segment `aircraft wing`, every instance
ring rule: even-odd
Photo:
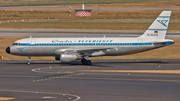
[[[78,53],[80,55],[86,55],[91,54],[97,52],[101,52],[109,49],[113,49],[111,48],[106,48],[108,47],[104,48],[93,48],[95,47],[91,48],[86,48],[88,47],[84,48],[81,48],[77,47],[79,48],[74,48],[60,49],[56,50],[55,54],[56,52],[56,54],[65,53]]]

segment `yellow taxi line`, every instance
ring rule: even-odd
[[[110,73],[112,72],[117,73],[151,73],[164,74],[180,74],[180,70],[79,70],[77,71],[84,72],[97,72]]]
[[[132,80],[145,81],[160,81],[163,82],[161,81],[166,82],[180,82],[180,80],[170,80],[156,79],[127,79],[113,78],[97,78],[83,77],[71,77],[69,78],[80,79],[89,79],[102,80]]]

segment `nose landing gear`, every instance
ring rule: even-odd
[[[30,65],[31,63],[31,56],[28,57],[27,65]]]

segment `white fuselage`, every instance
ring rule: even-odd
[[[157,48],[171,44],[175,43],[174,42],[173,40],[161,39],[162,40],[155,39],[145,38],[147,39],[139,38],[115,38],[112,37],[108,38],[28,38],[19,40],[14,43],[18,43],[19,44],[10,46],[10,53],[15,55],[28,56],[56,56],[60,55],[65,52],[72,51],[76,52],[79,50],[83,51],[84,50],[98,49],[101,51],[90,52],[89,56],[106,56],[123,55],[128,54],[135,53],[156,48]],[[168,43],[166,44],[161,44],[163,43]]]

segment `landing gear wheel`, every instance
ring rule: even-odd
[[[27,61],[27,65],[30,65],[32,63],[29,61]]]
[[[87,60],[86,63],[87,65],[91,65],[91,61],[89,60]]]
[[[85,65],[91,65],[91,61],[90,60],[86,60],[85,58],[83,59],[81,59],[82,64]]]
[[[86,65],[86,61],[88,60],[85,59],[83,59],[81,60],[82,64]]]
[[[28,65],[32,64],[31,63],[30,60],[31,60],[31,56],[28,56],[27,66]]]

